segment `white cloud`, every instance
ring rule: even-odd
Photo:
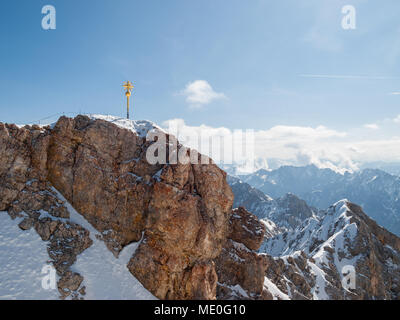
[[[368,129],[374,130],[378,130],[379,128],[380,127],[376,124],[365,124],[364,127]]]
[[[339,172],[343,168],[354,170],[358,168],[343,150],[346,148],[345,144],[347,133],[338,131],[321,126],[315,127],[303,127],[275,126],[268,130],[256,132],[257,146],[256,151],[257,157],[271,159],[279,159],[280,163],[290,165],[304,165],[313,164],[321,168],[330,168]],[[334,146],[338,144],[342,146]]]
[[[392,120],[396,123],[400,123],[400,115],[399,115],[394,119]]]
[[[255,143],[254,162],[265,158],[270,165],[278,164],[283,165],[304,165],[313,164],[321,168],[328,168],[341,172],[345,170],[357,170],[361,163],[379,161],[393,162],[400,161],[400,137],[390,137],[386,139],[377,139],[365,140],[365,136],[355,136],[345,132],[338,131],[322,126],[313,127],[285,126],[279,125],[266,130],[254,131]],[[204,125],[198,126],[189,126],[181,119],[175,119],[164,122],[163,127],[168,130],[169,125],[178,129],[178,137],[184,145],[195,148],[190,138],[194,132],[198,134],[202,133],[212,137],[222,137],[233,133],[230,129],[222,127],[216,128]],[[199,151],[213,158],[208,145]],[[400,124],[400,114],[397,120]],[[195,143],[199,141],[195,138]]]
[[[198,108],[208,104],[215,100],[226,99],[226,96],[222,93],[215,92],[214,90],[208,82],[204,80],[197,80],[187,84],[185,89],[183,90],[182,94],[186,96],[186,100],[190,105],[191,107]]]
[[[389,94],[394,95],[400,95],[400,92],[392,92]]]
[[[258,132],[261,137],[267,137],[273,139],[279,139],[280,141],[289,140],[296,138],[296,141],[306,140],[310,139],[315,140],[323,138],[338,137],[345,137],[346,133],[333,130],[327,128],[323,126],[319,126],[315,128],[309,127],[292,126],[288,126],[278,125],[280,126],[275,126],[268,130]]]

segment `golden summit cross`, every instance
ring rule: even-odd
[[[130,81],[126,81],[123,85],[123,86],[125,89],[125,94],[127,98],[127,119],[129,119],[129,105],[130,99],[132,92],[132,91],[134,87],[132,83]]]

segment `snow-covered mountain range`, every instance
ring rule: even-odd
[[[177,163],[169,160],[165,163],[150,163],[145,155],[157,142],[145,139],[148,132],[166,135],[166,139],[160,139],[162,150],[168,149],[175,140],[150,121],[137,121],[98,115],[72,118],[62,117],[52,126],[20,126],[0,123],[0,299],[202,299],[399,299],[400,239],[371,220],[360,207],[347,200],[335,201],[325,209],[313,207],[293,193],[283,193],[278,197],[272,197],[236,177],[230,177],[213,163],[205,164]],[[263,185],[289,185],[289,180],[253,175],[255,182],[263,181]],[[178,153],[191,154],[191,150],[178,143]],[[367,190],[373,184],[387,176],[371,177]],[[319,174],[334,180],[336,176],[328,170]],[[49,289],[48,271],[54,275],[53,287]],[[306,186],[299,188],[293,179],[296,193]],[[323,187],[324,178],[315,181]],[[313,183],[312,175],[308,179],[309,184]]]
[[[342,175],[329,169],[320,169],[313,165],[300,167],[285,166],[275,170],[270,171],[261,169],[253,174],[244,176],[240,176],[240,179],[275,199],[283,196],[288,193],[292,193],[297,196],[306,201],[308,205],[318,208],[326,208],[340,199],[347,199],[362,206],[369,216],[391,232],[400,235],[400,177],[390,174],[378,169],[366,169],[352,173],[348,172]]]
[[[265,255],[268,265],[264,284],[276,299],[398,299],[400,295],[400,239],[380,226],[366,215],[360,207],[347,200],[338,201],[326,210],[317,210],[308,206],[305,202],[292,194],[288,194],[275,200],[236,178],[229,177],[229,181],[235,196],[235,205],[252,210],[265,225],[268,231],[258,252]]]

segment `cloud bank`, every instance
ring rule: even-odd
[[[355,171],[364,163],[379,161],[390,162],[400,162],[400,137],[376,138],[367,133],[379,127],[376,123],[356,129],[359,134],[339,131],[322,126],[313,127],[291,126],[278,125],[266,130],[254,131],[254,159],[246,159],[246,153],[241,161],[253,161],[257,163],[268,163],[263,166],[276,167],[282,165],[294,165],[299,166],[313,164],[321,168],[329,168],[338,172]],[[183,119],[173,119],[163,123],[163,127],[168,131],[170,127],[177,129],[179,140],[190,147],[196,148],[196,144],[192,145],[190,135],[203,133],[209,136],[222,137],[233,133],[230,129],[223,127],[214,128],[206,125],[196,126],[188,126]],[[199,151],[211,157],[208,147]],[[400,122],[400,116],[393,121]]]
[[[186,95],[186,100],[189,105],[194,108],[199,108],[212,102],[216,100],[226,99],[225,94],[216,92],[208,82],[204,80],[196,80],[196,81],[188,83],[182,93],[185,97]]]

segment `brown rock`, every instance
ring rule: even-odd
[[[49,253],[58,272],[63,278],[60,287],[71,290],[66,274],[77,255],[91,244],[86,235],[80,237],[69,233],[64,222],[54,220],[50,217],[39,219],[41,209],[54,218],[69,218],[69,213],[52,192],[51,187],[56,189],[102,234],[102,238],[115,255],[127,244],[144,239],[128,267],[141,283],[159,298],[178,299],[215,299],[217,279],[213,260],[219,256],[227,237],[233,197],[231,190],[226,181],[226,174],[214,164],[202,165],[181,164],[151,165],[146,161],[146,152],[151,143],[129,130],[123,129],[107,121],[92,120],[82,115],[72,119],[62,117],[53,128],[27,127],[21,128],[11,125],[0,124],[0,163],[0,210],[8,210],[16,215],[25,212],[34,220],[34,227],[43,240],[49,241]],[[62,245],[68,239],[74,239],[72,248]],[[62,246],[66,248],[61,254],[56,254]]]
[[[152,197],[148,209],[148,219],[145,239],[128,265],[129,270],[152,292],[159,298],[176,299],[215,299],[216,278],[213,263],[208,261],[218,256],[221,251],[223,242],[226,236],[228,214],[232,200],[232,195],[225,181],[225,174],[214,165],[210,165],[203,169],[190,165],[178,170],[173,166],[166,170],[168,184],[164,182],[159,182],[154,184]],[[227,193],[216,193],[212,195],[202,186],[208,185],[211,189],[216,185],[222,184]],[[197,193],[193,194],[185,190],[188,184],[182,177],[196,182]],[[180,190],[177,186],[184,187]],[[208,175],[206,170],[210,170]]]
[[[34,219],[30,218],[26,218],[21,222],[20,222],[18,226],[23,230],[28,230],[32,228],[34,224]]]
[[[59,275],[65,274],[76,261],[76,257],[92,245],[93,241],[89,238],[89,231],[76,224],[68,222],[63,223],[59,222],[56,229],[52,233],[48,247],[48,252],[52,262]]]
[[[218,299],[229,299],[233,298],[244,299],[257,299],[262,295],[266,265],[262,257],[255,252],[250,250],[242,244],[229,240],[228,240],[220,256],[215,260],[217,267],[218,280],[219,284],[218,291]],[[233,292],[225,289],[240,286],[246,293],[245,295],[239,291]]]
[[[121,241],[122,246],[141,239],[145,224],[146,216],[146,211],[151,193],[151,187],[140,179],[146,174],[158,172],[159,167],[144,167],[143,140],[129,130],[122,129],[108,122],[100,120],[94,121],[80,115],[76,119],[60,118],[51,135],[47,157],[48,179],[66,198],[78,212],[82,213],[89,222],[101,232],[112,230]],[[129,160],[140,158],[137,162]]]
[[[79,291],[78,290],[83,280],[83,278],[80,274],[71,272],[70,271],[66,273],[65,273],[62,278],[58,281],[58,289],[63,299],[64,298],[65,298],[73,292]]]
[[[263,257],[255,252],[261,245],[265,232],[265,227],[258,219],[258,218],[242,208],[232,210],[230,222],[230,232],[227,240],[221,253],[215,261],[216,262],[218,278],[218,286],[217,293],[218,299],[266,299],[271,298],[270,294],[264,290],[264,281],[266,266],[267,266]]]
[[[45,218],[38,220],[35,224],[35,229],[42,239],[44,241],[48,241],[53,233],[56,229],[58,225],[58,221],[54,221],[49,218]]]
[[[250,213],[242,207],[237,208],[232,211],[232,216],[230,220],[230,224],[232,229],[229,237],[234,241],[242,243],[251,250],[258,250],[263,242],[266,229],[265,225],[254,215]]]

